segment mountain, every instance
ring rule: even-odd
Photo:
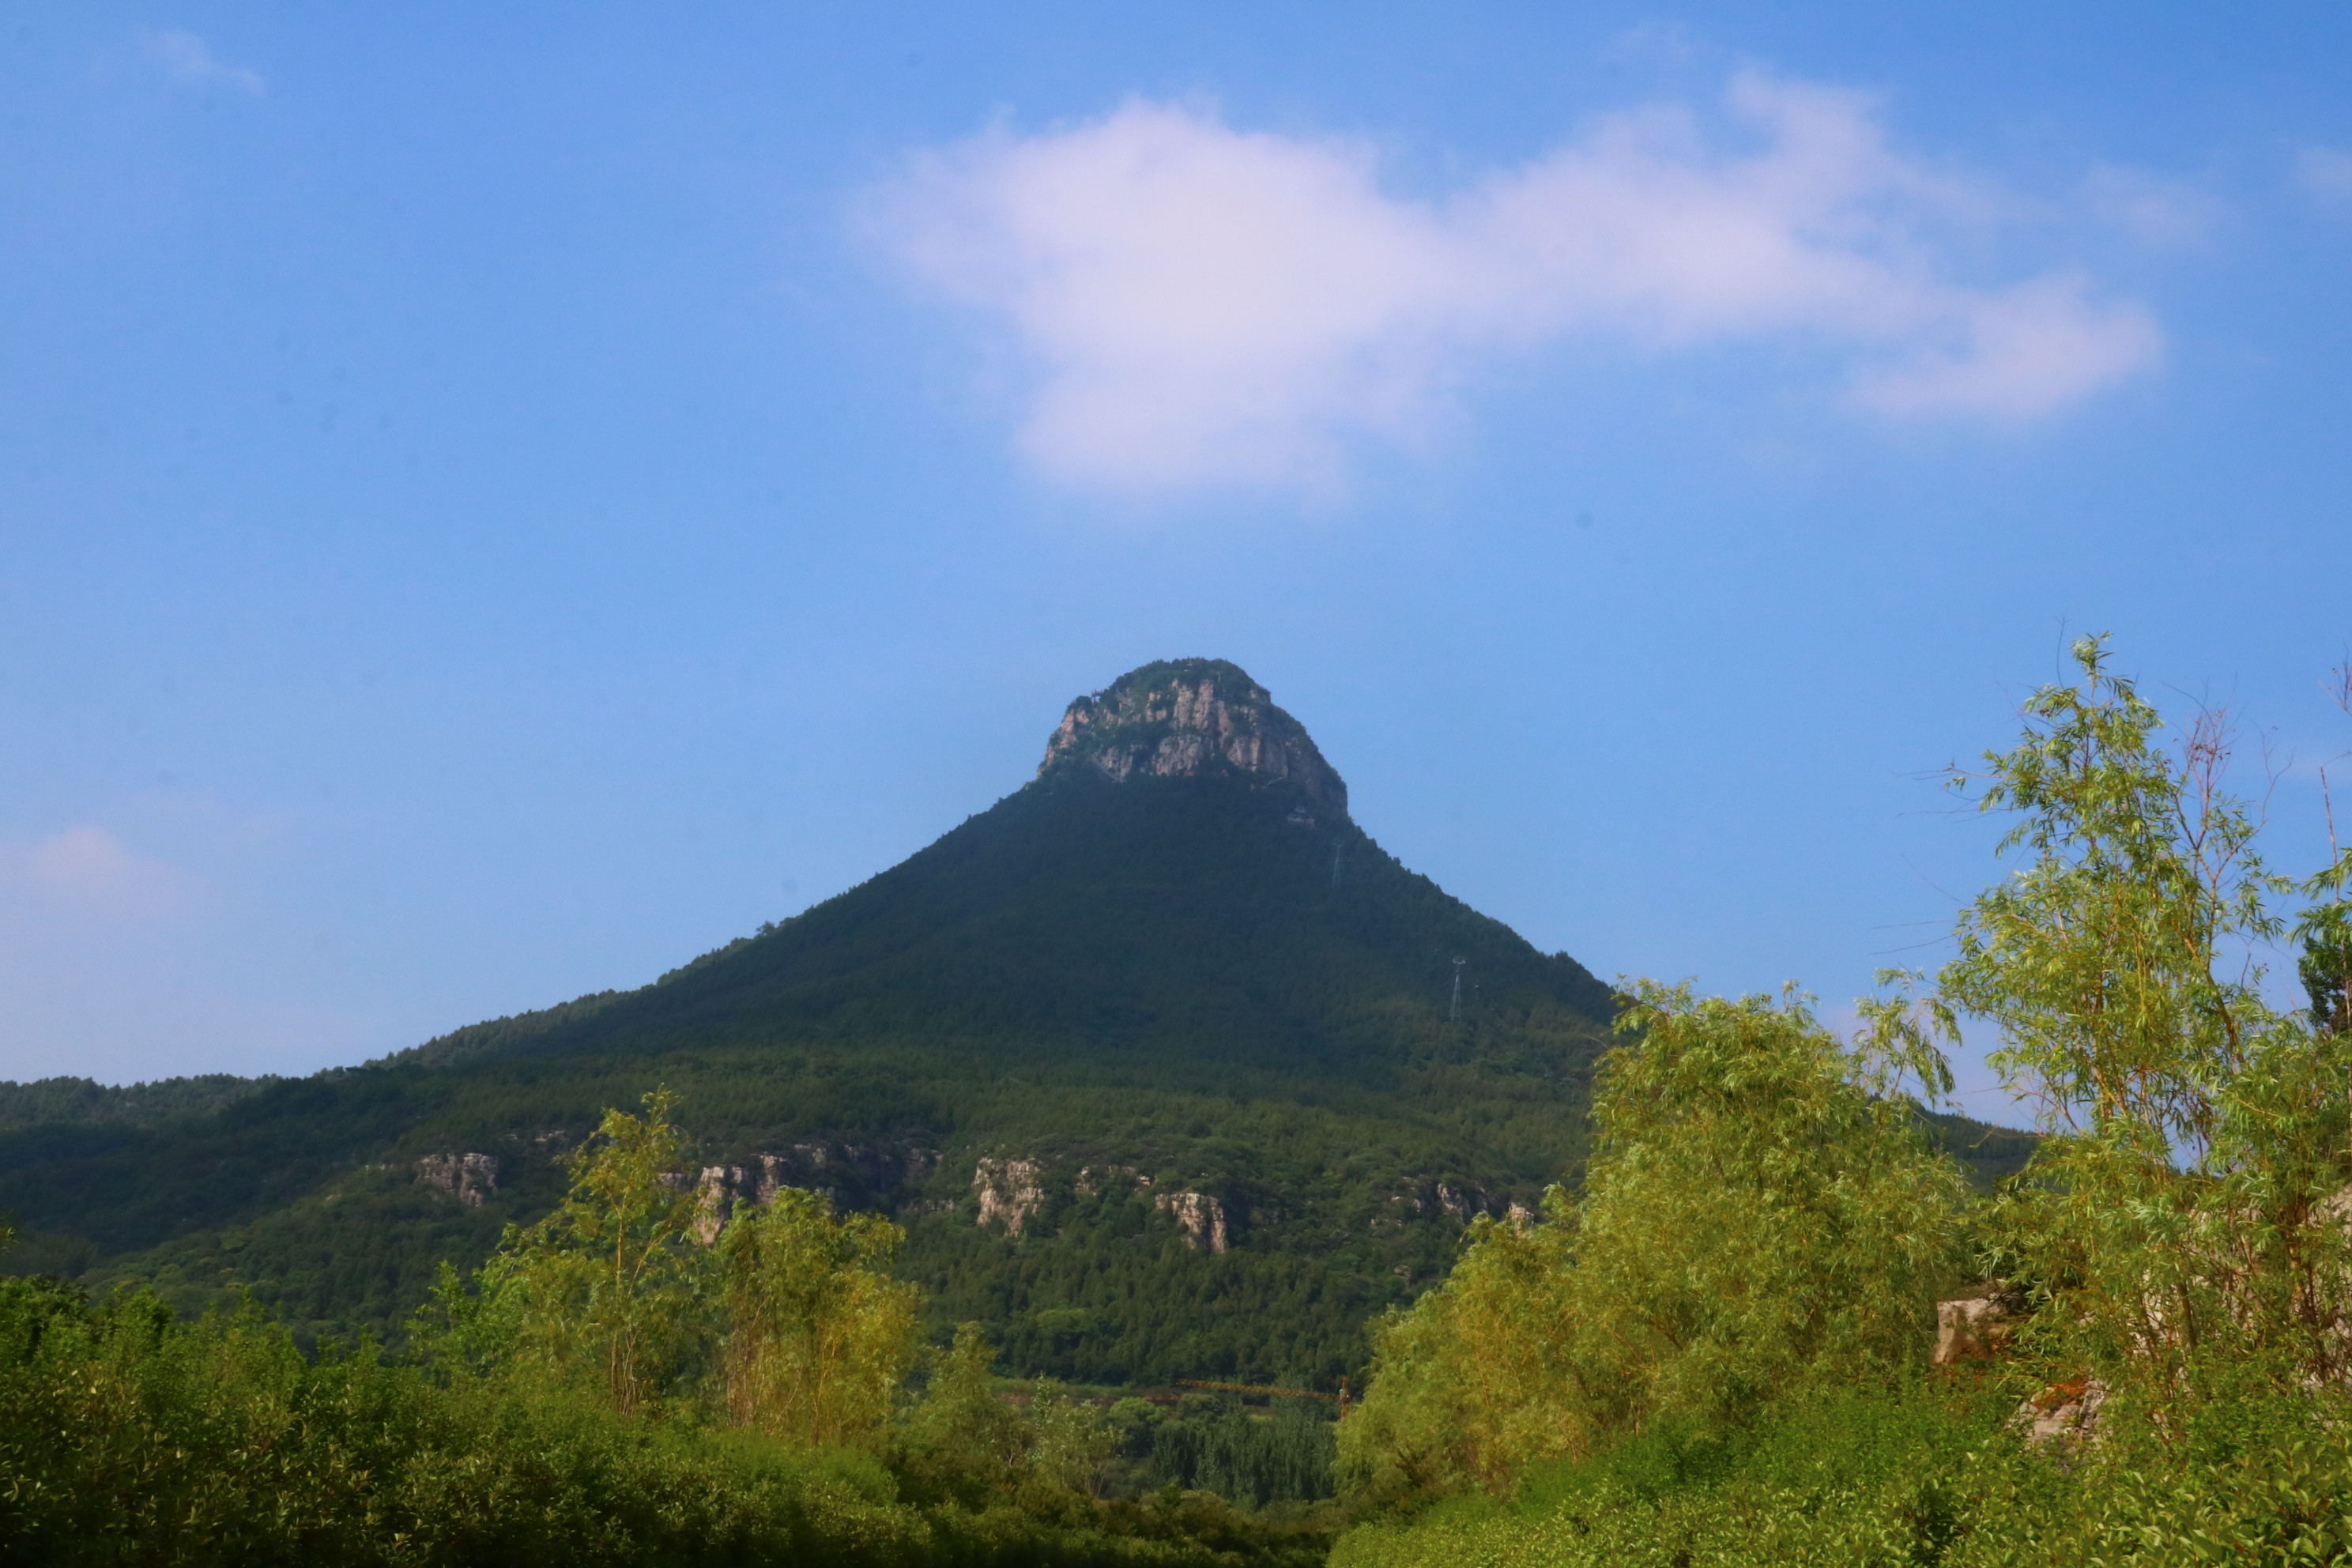
[[[1231,663],[1194,660],[1147,666],[1068,709],[1033,783],[897,867],[791,921],[703,957],[640,993],[595,1000],[529,1037],[453,1038],[421,1048],[420,1059],[824,1042],[967,1043],[1005,1066],[1022,1060],[1139,1066],[1211,1085],[1235,1067],[1381,1083],[1425,1053],[1503,1033],[1583,1061],[1612,1011],[1609,990],[1565,955],[1548,956],[1396,864],[1347,816],[1345,785],[1296,721]],[[1456,959],[1461,959],[1467,1031],[1445,1028]]]
[[[1586,1082],[1607,1041],[1612,992],[1570,956],[1545,953],[1396,862],[1352,820],[1344,782],[1299,723],[1232,663],[1185,659],[1149,665],[1069,705],[1033,780],[912,857],[851,890],[697,959],[650,984],[464,1028],[369,1066],[192,1098],[186,1110],[0,1125],[0,1202],[28,1231],[17,1267],[153,1281],[186,1308],[245,1287],[311,1332],[396,1331],[442,1258],[477,1263],[504,1224],[544,1212],[562,1184],[554,1162],[611,1105],[631,1106],[657,1083],[679,1091],[714,1216],[778,1184],[817,1186],[908,1226],[904,1270],[927,1287],[936,1331],[967,1318],[986,1322],[1011,1368],[1115,1384],[1189,1376],[1333,1380],[1360,1367],[1362,1321],[1438,1278],[1473,1215],[1507,1211],[1580,1166]]]

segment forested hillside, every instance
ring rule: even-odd
[[[908,1226],[902,1268],[927,1286],[933,1327],[984,1321],[1011,1367],[1113,1383],[1192,1376],[1303,1380],[1327,1388],[1362,1362],[1361,1322],[1439,1276],[1470,1218],[1528,1205],[1581,1161],[1584,1089],[1613,1006],[1609,990],[1570,957],[1544,953],[1395,862],[1347,814],[1345,786],[1301,727],[1230,664],[1155,665],[1074,706],[1038,778],[870,882],[683,965],[650,985],[465,1028],[385,1060],[141,1117],[51,1117],[0,1133],[0,1202],[26,1228],[18,1267],[60,1269],[95,1284],[149,1278],[185,1308],[248,1289],[310,1335],[368,1327],[395,1336],[443,1258],[471,1266],[509,1221],[535,1218],[556,1196],[555,1162],[610,1108],[663,1084],[677,1093],[696,1166],[819,1188]]]
[[[2279,1562],[2343,1557],[2345,1272],[2341,865],[2309,883],[2301,968],[2312,1007],[2283,1014],[2218,966],[2245,931],[2278,930],[2245,814],[2149,752],[2155,717],[2088,646],[2084,687],[2041,693],[2026,744],[1993,759],[1989,805],[2021,814],[2031,865],[1963,911],[1954,963],[1872,1002],[1842,1040],[1794,994],[1726,999],[1643,980],[1614,992],[1407,872],[1355,826],[1337,772],[1230,666],[1170,665],[1073,707],[1036,781],[871,882],[630,991],[467,1028],[383,1061],[297,1081],[165,1086],[143,1098],[38,1085],[0,1150],[10,1197],[38,1221],[12,1256],[119,1292],[92,1300],[57,1280],[0,1289],[0,1335],[28,1541],[204,1540],[214,1560],[320,1548],[464,1563],[563,1540],[572,1561],[701,1560],[716,1550],[880,1562],[1244,1563],[1418,1568],[1470,1554],[1501,1561],[2050,1563],[2277,1547]],[[2038,1139],[1935,1110],[1961,1013],[2000,1020],[2017,1080],[2071,1110],[2084,1131]],[[450,1515],[441,1476],[482,1477]]]

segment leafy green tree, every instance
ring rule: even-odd
[[[1958,1166],[1927,1145],[1913,1103],[1897,1093],[1904,1061],[1940,1087],[1943,1065],[1914,1031],[1882,1013],[1861,1050],[1842,1046],[1795,997],[1696,998],[1688,987],[1637,983],[1619,1024],[1628,1042],[1605,1058],[1594,1087],[1594,1151],[1580,1202],[1553,1192],[1546,1221],[1526,1231],[1490,1223],[1475,1230],[1452,1279],[1377,1331],[1374,1381],[1360,1415],[1339,1432],[1341,1464],[1352,1489],[1374,1496],[1475,1485],[1498,1490],[1533,1462],[1593,1450],[1664,1420],[1718,1427],[1742,1421],[1769,1401],[1825,1382],[1891,1381],[1921,1361],[1931,1340],[1936,1290],[1954,1271],[1966,1186]]]
[[[1027,1419],[1026,1467],[1034,1478],[1048,1487],[1078,1493],[1097,1492],[1117,1445],[1118,1432],[1102,1409],[1076,1398],[1056,1381],[1042,1377],[1033,1384]]]
[[[1850,1051],[1796,997],[1694,998],[1690,988],[1640,983],[1619,1024],[1634,1042],[1605,1058],[1594,1097],[1595,1149],[1575,1238],[1578,1361],[1596,1425],[1622,1432],[1664,1416],[1722,1422],[1819,1377],[1881,1381],[1919,1363],[1932,1339],[1935,1290],[1952,1277],[1967,1189],[1957,1165],[1927,1146],[1911,1101],[1896,1093],[1899,1064],[1872,1047]],[[1938,1089],[1946,1083],[1939,1058],[1922,1064]]]
[[[675,1176],[688,1154],[685,1137],[670,1120],[677,1097],[661,1088],[645,1096],[643,1118],[608,1109],[595,1134],[565,1160],[571,1190],[552,1214],[527,1229],[511,1227],[478,1276],[479,1301],[465,1317],[477,1347],[499,1347],[512,1365],[587,1381],[602,1386],[623,1415],[633,1413],[657,1396],[701,1347],[708,1331],[707,1254],[692,1239],[698,1209],[695,1194]]]
[[[785,1187],[765,1206],[738,1213],[719,1239],[727,1327],[723,1361],[727,1404],[733,1419],[777,1436],[810,1445],[868,1446],[877,1438],[916,1356],[917,1289],[888,1276],[904,1232],[876,1215],[836,1217],[824,1194]]]
[[[2261,861],[2252,814],[2223,787],[2230,736],[2222,717],[2206,713],[2183,732],[2177,756],[2159,744],[2160,716],[2111,665],[2103,638],[2084,638],[2074,648],[2081,679],[2034,692],[2017,744],[1988,755],[1979,804],[2018,818],[2001,847],[2024,852],[2026,863],[1961,911],[1956,956],[1937,976],[1937,1005],[1995,1022],[2004,1042],[1990,1060],[2039,1104],[2048,1136],[2000,1211],[2007,1265],[2060,1308],[2039,1318],[2053,1356],[2094,1366],[2158,1405],[2195,1394],[2198,1367],[2263,1365],[2287,1386],[2341,1376],[2352,1344],[2352,1292],[2340,1194],[2351,1175],[2344,1087],[2352,1071],[2352,1037],[2266,1004],[2257,953],[2286,929],[2276,905],[2292,888]],[[2341,863],[2306,889],[2317,899],[2302,923],[2321,955],[2344,924]]]
[[[2352,1032],[2352,848],[2336,841],[2332,804],[2324,770],[2321,775],[2323,798],[2326,803],[2331,850],[2329,865],[2309,879],[2301,889],[2310,901],[2296,924],[2295,933],[2302,942],[2298,976],[2305,986],[2314,1029],[2338,1034]],[[2335,700],[2348,716],[2352,716],[2352,662],[2335,671]]]
[[[1577,1215],[1563,1189],[1548,1193],[1544,1224],[1476,1222],[1449,1278],[1409,1310],[1374,1324],[1375,1377],[1370,1395],[1339,1429],[1340,1467],[1353,1494],[1386,1500],[1464,1489],[1502,1490],[1523,1467],[1590,1447],[1589,1415],[1572,1359],[1575,1299],[1572,1254]]]
[[[2298,963],[2298,976],[2305,986],[2313,1028],[2339,1034],[2352,1028],[2352,942],[2336,937],[2333,932],[2315,931],[2305,937]]]
[[[1026,1445],[1018,1413],[998,1396],[993,1350],[979,1322],[959,1324],[949,1348],[927,1352],[929,1365],[927,1386],[893,1436],[896,1467],[919,1496],[954,1499],[971,1507],[1009,1488]]]

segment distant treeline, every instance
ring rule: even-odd
[[[0,1080],[0,1133],[40,1125],[151,1125],[176,1116],[211,1111],[252,1095],[281,1080],[272,1074],[251,1078],[215,1073],[113,1086],[78,1077],[56,1077],[21,1083]]]

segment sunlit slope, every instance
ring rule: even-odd
[[[1229,1064],[1353,1078],[1380,1075],[1475,1038],[1551,1054],[1555,1067],[1588,1059],[1610,1013],[1609,991],[1571,958],[1547,954],[1397,864],[1341,813],[1311,805],[1286,784],[1231,777],[1138,779],[1118,784],[1066,773],[1016,793],[892,869],[768,932],[711,954],[655,985],[539,1035],[484,1046],[488,1053],[562,1054],[585,1050],[911,1039],[962,1043],[992,1052],[1193,1067]],[[449,1060],[472,1052],[455,1040],[424,1054]],[[1462,977],[1459,1023],[1450,1023],[1456,959]]]
[[[1471,1215],[1528,1200],[1580,1158],[1584,1082],[1605,1041],[1609,992],[1571,959],[1544,953],[1394,862],[1339,810],[1282,780],[1232,773],[1111,782],[1081,769],[1053,772],[869,882],[645,987],[459,1031],[386,1063],[269,1086],[219,1110],[134,1128],[45,1125],[0,1138],[0,1197],[33,1233],[27,1255],[90,1278],[159,1277],[191,1304],[237,1283],[312,1328],[395,1327],[443,1255],[474,1262],[507,1219],[529,1219],[553,1197],[552,1158],[610,1106],[667,1082],[712,1164],[799,1150],[788,1174],[909,1223],[908,1268],[934,1289],[940,1314],[987,1320],[1019,1363],[1104,1377],[1326,1371],[1354,1364],[1360,1319],[1433,1279]],[[1038,1194],[1018,1237],[977,1222],[980,1160],[1030,1160]],[[492,1156],[499,1185],[473,1208],[420,1178],[418,1161],[461,1152]],[[1228,1245],[1221,1255],[1154,1199],[1170,1191],[1214,1199]]]

